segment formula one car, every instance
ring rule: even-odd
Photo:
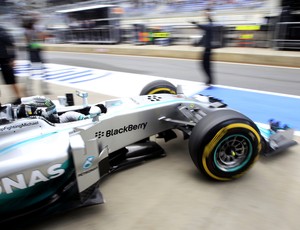
[[[203,175],[214,180],[226,181],[241,177],[256,161],[260,153],[270,154],[283,150],[296,143],[293,139],[293,130],[287,127],[281,127],[273,121],[270,128],[261,128],[246,116],[231,109],[219,99],[208,96],[198,95],[187,97],[183,94],[181,86],[176,87],[168,81],[160,80],[149,83],[143,89],[140,96],[108,100],[90,106],[87,102],[87,94],[79,91],[77,95],[83,98],[83,105],[63,106],[56,104],[49,99],[41,96],[22,98],[21,103],[17,105],[9,104],[1,105],[0,114],[0,219],[1,225],[9,223],[24,224],[31,216],[35,218],[84,206],[103,203],[103,199],[99,189],[99,184],[102,178],[112,173],[150,159],[165,156],[165,152],[151,137],[163,138],[167,141],[177,137],[174,131],[179,130],[189,142],[189,152],[193,162]]]

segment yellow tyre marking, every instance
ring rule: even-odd
[[[149,92],[148,94],[155,94],[160,92],[161,91],[166,91],[170,93],[171,94],[176,94],[176,92],[175,91],[168,88],[159,88],[155,89]]]
[[[260,152],[261,148],[261,140],[260,136],[254,128],[249,125],[241,123],[237,123],[235,124],[231,124],[219,130],[212,140],[208,143],[204,149],[204,152],[202,156],[202,164],[207,174],[211,177],[218,180],[225,181],[230,180],[230,178],[225,178],[219,177],[213,174],[209,169],[207,165],[206,160],[209,156],[212,151],[218,143],[230,129],[237,128],[245,128],[251,131],[256,137],[258,141],[258,152]]]

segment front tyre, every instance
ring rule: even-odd
[[[207,115],[201,120],[193,129],[189,142],[189,151],[192,159],[197,168],[206,176],[212,179],[221,181],[230,180],[241,177],[254,163],[256,161],[261,150],[261,137],[255,124],[247,117],[235,111],[229,110],[220,110]]]

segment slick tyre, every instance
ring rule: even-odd
[[[258,158],[261,148],[261,137],[258,129],[254,123],[247,117],[235,111],[229,110],[220,110],[207,115],[193,128],[189,141],[189,151],[192,159],[197,168],[208,178],[220,181],[232,180],[240,177],[251,167]]]
[[[140,95],[144,95],[159,94],[163,93],[172,94],[176,94],[177,89],[176,88],[173,84],[165,80],[158,80],[151,82],[144,87],[140,93]]]

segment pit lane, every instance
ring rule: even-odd
[[[297,230],[300,223],[298,216],[300,209],[299,191],[300,187],[300,174],[298,163],[300,159],[298,145],[279,155],[269,158],[261,158],[247,174],[238,180],[227,183],[211,182],[204,179],[194,166],[188,153],[188,141],[181,140],[179,132],[179,139],[173,140],[167,143],[163,143],[159,141],[167,153],[167,157],[149,162],[137,167],[126,170],[111,176],[101,183],[100,189],[104,196],[106,204],[77,210],[50,218],[46,221],[29,228],[33,229],[111,229],[131,229],[206,229],[211,230],[221,227],[226,230],[239,229],[251,229]],[[56,84],[51,84],[50,88],[53,95],[63,95],[67,91],[74,90],[74,87]],[[93,103],[112,97],[100,92],[89,91],[89,102]],[[284,69],[285,75],[291,77],[289,69]],[[290,88],[282,82],[281,88]],[[198,78],[201,73],[195,68]],[[273,68],[274,76],[278,69]],[[9,94],[3,95],[3,89],[1,98]],[[255,82],[258,78],[251,79]],[[185,76],[190,76],[187,72]],[[260,85],[257,81],[255,84]]]

